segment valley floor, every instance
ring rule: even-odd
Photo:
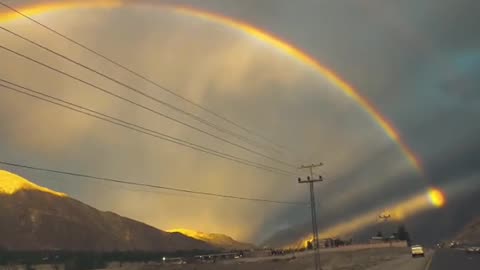
[[[384,248],[382,249],[368,249],[353,251],[332,251],[321,252],[321,264],[323,270],[378,270],[382,269],[395,270],[424,270],[426,264],[429,259],[429,255],[424,258],[411,258],[408,248]],[[293,255],[274,257],[267,257],[252,259],[242,259],[222,261],[216,263],[202,264],[171,265],[151,264],[141,264],[123,265],[123,267],[112,267],[107,270],[154,270],[158,269],[175,270],[266,270],[270,269],[281,270],[313,270],[313,257],[311,253],[306,252]]]

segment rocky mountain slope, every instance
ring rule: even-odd
[[[212,245],[213,246],[227,250],[240,250],[253,249],[255,245],[240,242],[235,240],[231,237],[223,234],[213,233],[207,233],[186,229],[175,229],[167,231],[171,232],[177,232],[190,237],[196,239],[203,241]]]
[[[109,212],[103,212],[91,207],[64,194],[50,190],[32,183],[25,179],[9,172],[0,170],[0,236],[0,249],[15,250],[77,250],[100,251],[123,251],[132,250],[173,252],[183,250],[213,250],[212,245],[179,233],[169,233],[140,222]]]
[[[478,217],[464,227],[462,231],[458,233],[454,240],[456,240],[462,243],[471,244],[480,244],[480,217]]]

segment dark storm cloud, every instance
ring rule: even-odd
[[[322,62],[333,68],[371,99],[397,126],[402,134],[424,161],[430,181],[437,184],[454,181],[456,177],[465,177],[477,173],[478,161],[475,154],[480,143],[473,134],[478,134],[478,105],[477,101],[480,96],[477,85],[478,64],[466,72],[455,70],[459,75],[450,80],[443,80],[451,72],[439,73],[432,77],[424,68],[449,55],[467,53],[466,58],[473,58],[467,54],[473,48],[477,48],[480,41],[478,33],[478,19],[475,11],[479,1],[427,1],[420,3],[416,1],[389,2],[381,1],[365,1],[355,3],[347,1],[304,1],[289,8],[276,7],[271,13],[262,10],[256,13],[254,8],[246,17],[279,35],[305,49]],[[418,93],[430,90],[422,88],[422,80],[428,80],[433,84],[440,84],[440,92],[420,99]],[[462,99],[461,103],[452,102],[456,97],[452,95],[459,95]],[[441,99],[445,99],[448,107],[438,105]],[[276,19],[270,20],[272,13],[279,15]],[[444,61],[441,65],[454,65]],[[445,212],[455,211],[453,207]],[[461,219],[457,222],[461,224],[465,220]],[[444,92],[448,87],[448,95]],[[358,166],[364,168],[369,166]]]
[[[381,207],[400,201],[405,198],[428,185],[427,179],[422,178],[417,172],[401,171],[394,174],[389,174],[387,178],[381,177],[385,171],[395,171],[392,165],[398,163],[398,158],[392,155],[394,145],[379,150],[369,158],[363,160],[348,171],[342,172],[339,177],[331,178],[326,177],[324,182],[317,184],[317,195],[319,226],[324,229],[334,225],[343,220],[347,220],[371,209],[387,210]],[[277,216],[273,216],[266,224],[265,228],[274,227],[279,220],[287,220],[292,223],[292,227],[281,231],[275,236],[263,238],[269,244],[287,244],[300,236],[305,236],[311,229],[308,219],[309,215],[309,209],[291,208]],[[323,170],[328,171],[328,163]],[[308,189],[304,187],[305,197]],[[262,232],[263,235],[268,235],[268,232]],[[318,173],[322,174],[321,168]],[[328,184],[333,185],[323,187]]]
[[[477,136],[475,141],[464,145],[460,145],[446,154],[436,156],[438,157],[429,162],[428,166],[432,168],[431,173],[432,177],[438,180],[440,183],[446,181],[455,181],[455,179],[460,179],[474,175],[480,174],[480,157],[478,154],[480,150],[480,141]]]
[[[439,155],[426,166],[437,169],[429,175],[433,183],[440,187],[445,187],[444,191],[447,195],[447,205],[443,208],[431,211],[399,221],[394,221],[388,227],[393,231],[398,224],[406,224],[415,237],[415,241],[433,243],[452,237],[469,221],[480,214],[478,210],[474,205],[480,203],[478,195],[480,191],[480,171],[478,155],[479,147],[471,147],[472,144],[466,144],[470,146],[461,147],[445,155]],[[339,222],[344,218],[353,218],[358,214],[370,209],[374,209],[387,202],[401,201],[405,196],[423,188],[414,188],[410,181],[414,179],[420,187],[426,184],[425,180],[414,175],[397,176],[397,180],[377,192],[364,193],[363,197],[355,198],[355,204],[349,204],[339,208],[335,207],[331,208],[332,198],[346,191],[336,191],[334,196],[329,196],[321,191],[317,192],[318,214],[320,231]],[[306,220],[305,223],[297,223],[286,229],[279,230],[264,241],[266,245],[280,246],[289,244],[308,234],[311,230],[310,223]],[[352,231],[357,239],[367,239],[380,228],[373,221],[371,226]],[[308,216],[308,209],[302,211],[292,210],[291,217]],[[458,188],[465,189],[460,195],[453,190]],[[346,188],[346,190],[359,187],[355,185]],[[437,222],[443,220],[448,216],[448,222]],[[351,237],[348,234],[339,237]],[[362,184],[369,184],[366,180]],[[388,212],[388,208],[383,209]],[[376,219],[372,215],[372,220]]]
[[[449,184],[478,175],[479,131],[477,77],[480,59],[466,69],[455,62],[461,55],[469,59],[480,43],[476,11],[477,1],[444,0],[440,1],[315,1],[262,1],[207,0],[203,1],[169,1],[190,5],[239,19],[267,30],[301,48],[337,73],[372,101],[392,122],[424,163],[428,176],[426,180],[408,163],[396,144],[386,137],[367,115],[337,89],[333,89],[294,60],[284,60],[285,56],[261,50],[228,31],[200,24],[192,31],[190,21],[149,10],[106,12],[77,21],[83,13],[58,16],[65,23],[48,22],[102,50],[177,89],[182,93],[263,133],[294,149],[304,161],[324,161],[326,166],[319,171],[327,180],[318,187],[321,226],[325,227],[367,211],[401,199],[424,188],[426,184]],[[58,136],[59,140],[69,138],[58,153],[28,148],[36,142],[59,142],[50,138],[36,118],[7,101],[19,101],[18,97],[2,95],[3,101],[11,106],[3,106],[0,129],[2,156],[28,163],[32,159],[41,164],[123,178],[125,177],[207,190],[304,200],[305,187],[292,184],[277,184],[275,177],[246,170],[131,134],[125,135],[123,131],[67,114],[57,122],[63,131],[77,136]],[[135,194],[98,191],[94,185],[60,184],[53,185],[103,209],[114,210],[160,227],[189,222],[193,216],[208,223],[199,227],[229,233],[229,228],[248,240],[263,239],[274,231],[291,227],[285,237],[295,240],[310,229],[308,209],[249,206],[212,201],[199,203],[201,211],[188,211],[186,206],[178,213],[169,212],[165,205],[179,202]],[[66,90],[65,96],[85,101],[95,99],[99,108],[132,120],[160,127],[190,139],[216,146],[215,142],[183,129],[178,129],[166,122],[88,92],[69,96]],[[455,195],[448,207],[435,212],[457,217],[455,225],[444,227],[447,231],[466,221],[476,210],[466,208],[459,217],[454,214],[465,204],[456,204],[459,195]],[[36,87],[78,89],[67,81],[38,80]],[[20,69],[21,73],[10,75],[21,81],[25,78],[51,77],[28,68]],[[31,111],[42,111],[42,119],[64,113],[26,102]],[[122,77],[98,61],[75,50],[74,54]],[[234,227],[248,219],[256,221],[248,233]],[[423,219],[415,232],[428,229],[429,219]],[[50,40],[41,32],[23,29],[41,39]],[[11,130],[31,131],[22,133],[26,139],[11,135]],[[163,215],[146,208],[158,204]],[[62,51],[65,45],[51,41],[50,45]],[[129,81],[143,87],[148,86],[128,76]],[[39,135],[35,138],[27,138],[33,129]],[[27,173],[34,180],[45,176]],[[227,180],[247,180],[234,185]],[[470,180],[469,184],[477,186],[478,182]],[[142,202],[134,205],[127,205],[132,201]],[[238,59],[247,59],[243,65]],[[165,215],[173,215],[167,221]]]

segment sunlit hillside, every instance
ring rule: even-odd
[[[50,190],[50,189],[37,185],[19,176],[3,170],[0,170],[0,194],[5,194],[9,195],[14,194],[22,190],[35,190],[52,194],[57,196],[64,197],[68,196],[66,194]]]
[[[229,236],[223,234],[213,233],[206,233],[188,229],[172,229],[167,231],[172,233],[176,232],[192,238],[206,242],[214,246],[220,247],[226,249],[248,249],[253,248],[253,245],[239,242]]]

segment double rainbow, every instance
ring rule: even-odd
[[[111,9],[128,5],[146,5],[162,9],[166,9],[179,14],[192,17],[227,26],[234,30],[239,31],[266,43],[287,55],[294,58],[312,68],[320,74],[332,84],[342,91],[347,96],[355,101],[378,125],[385,133],[390,138],[397,144],[405,156],[424,178],[426,174],[421,164],[420,160],[412,150],[405,142],[393,124],[384,116],[380,112],[367,98],[363,96],[352,86],[341,78],[333,71],[323,65],[303,51],[296,47],[267,32],[247,23],[217,14],[191,7],[156,4],[150,2],[118,0],[103,0],[93,1],[90,0],[86,1],[51,1],[42,3],[37,5],[27,6],[20,8],[21,12],[30,16],[51,12],[75,9],[85,9],[96,8]],[[0,14],[0,23],[22,18],[19,14],[12,11],[6,11]]]

